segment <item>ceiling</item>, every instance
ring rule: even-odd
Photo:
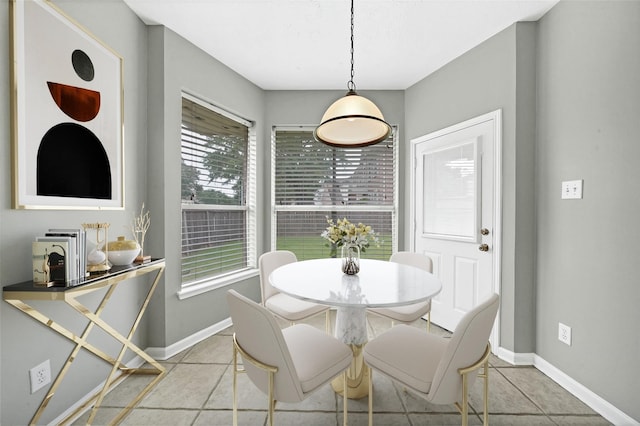
[[[123,0],[147,25],[161,24],[177,33],[261,88],[267,90],[346,89],[350,76],[350,0]],[[462,54],[516,22],[537,20],[556,4],[559,0],[354,0],[354,80],[358,90],[404,90]]]

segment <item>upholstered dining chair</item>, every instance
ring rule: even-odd
[[[369,425],[373,425],[373,403],[372,370],[379,372],[430,402],[434,404],[455,404],[461,413],[463,426],[468,425],[468,392],[478,376],[484,378],[483,397],[483,425],[488,426],[488,360],[491,350],[488,340],[497,314],[499,303],[499,296],[494,294],[464,315],[450,338],[437,336],[406,325],[399,325],[390,329],[368,343],[364,349],[364,361],[369,367]],[[477,371],[482,368],[482,372]]]
[[[289,402],[298,402],[307,398],[310,394],[342,373],[345,386],[347,382],[346,371],[351,364],[353,357],[349,346],[313,327],[306,324],[300,324],[281,329],[277,323],[273,314],[264,307],[233,290],[229,290],[226,294],[234,330],[233,342],[233,425],[237,426],[237,376],[239,372],[246,372],[250,380],[264,393],[268,395],[268,424],[273,426],[276,401]],[[345,388],[343,395],[343,423],[347,426],[347,393]],[[243,368],[238,367],[238,353],[242,356]]]
[[[390,319],[393,325],[396,322],[407,324],[413,323],[423,316],[427,315],[427,331],[430,331],[431,319],[431,299],[426,301],[408,305],[388,308],[369,308],[367,311],[376,315]],[[423,269],[428,272],[433,272],[433,264],[431,258],[424,254],[405,251],[395,252],[390,258],[389,261],[417,267]]]
[[[281,266],[298,261],[294,252],[283,250],[277,250],[262,254],[259,259],[260,280],[261,288],[262,304],[274,314],[293,325],[297,322],[301,321],[325,312],[325,330],[330,334],[330,307],[301,300],[282,293],[280,292],[269,283],[269,276],[273,270]],[[301,284],[305,277],[301,277]]]

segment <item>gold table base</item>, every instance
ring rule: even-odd
[[[21,290],[18,286],[3,287],[3,297],[5,301],[57,333],[70,340],[76,344],[50,387],[48,392],[31,420],[30,426],[37,423],[81,349],[86,350],[112,366],[110,373],[101,389],[60,423],[66,424],[87,407],[93,405],[87,424],[92,424],[105,396],[110,389],[131,374],[148,374],[157,376],[111,421],[111,425],[119,423],[130,411],[166,374],[165,368],[133,343],[132,339],[154,291],[165,268],[165,260],[158,260],[143,266],[133,266],[115,274],[106,274],[101,278],[93,279],[88,283],[62,289],[50,288],[38,291]],[[119,282],[157,270],[154,279],[127,336],[124,336],[100,318],[101,314]],[[22,300],[56,300],[65,302],[89,321],[82,334],[78,336],[60,324],[47,317]],[[123,345],[118,355],[115,359],[87,341],[88,337],[95,325]],[[77,300],[78,297],[106,287],[107,290],[96,310],[92,311]],[[150,364],[152,368],[130,368],[121,362],[127,350],[130,350]],[[12,292],[12,287],[17,289]]]
[[[350,399],[359,399],[368,396],[369,380],[369,376],[368,372],[369,368],[364,362],[363,353],[364,344],[359,345],[353,344],[349,344],[353,353],[353,359],[346,375],[347,377],[347,397]],[[344,393],[343,377],[341,374],[331,382],[332,387],[335,392],[341,395]]]

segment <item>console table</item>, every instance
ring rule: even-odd
[[[102,388],[85,403],[68,416],[66,422],[88,406],[93,405],[87,424],[91,424],[108,390],[131,374],[149,374],[157,376],[111,421],[116,424],[126,416],[129,412],[166,374],[165,368],[133,343],[132,339],[154,291],[165,268],[165,259],[152,259],[150,263],[114,266],[110,271],[70,283],[65,286],[39,287],[30,281],[7,286],[3,288],[3,299],[10,304],[57,333],[74,342],[75,346],[51,385],[48,392],[31,420],[29,424],[36,424],[68,371],[80,350],[84,349],[113,366]],[[119,283],[152,272],[156,274],[127,336],[121,334],[101,318],[101,314]],[[89,321],[81,335],[77,335],[58,323],[39,312],[24,301],[58,301],[66,303]],[[114,358],[86,340],[94,327],[99,327],[123,345],[118,355]],[[94,312],[78,301],[78,297],[104,288],[106,292]],[[129,368],[121,361],[128,349],[150,364],[151,368]]]

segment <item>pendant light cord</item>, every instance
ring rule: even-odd
[[[350,52],[351,58],[351,70],[350,79],[347,86],[350,92],[355,92],[356,87],[354,81],[354,0],[351,0],[351,27],[350,25],[351,37],[350,41],[351,43],[351,48]]]

